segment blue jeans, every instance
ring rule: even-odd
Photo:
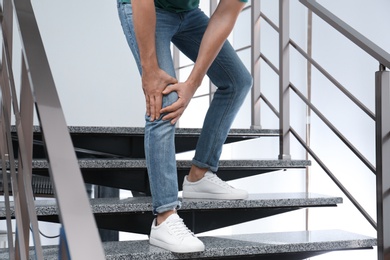
[[[195,155],[191,163],[201,168],[207,168],[214,172],[218,171],[218,164],[224,142],[234,119],[252,85],[252,77],[227,40],[218,55],[208,70],[207,75],[217,88],[205,118],[204,124],[198,141]],[[162,213],[169,210],[180,208],[180,202],[178,198],[178,185],[174,142],[175,126],[168,121],[161,120],[163,114],[159,119],[152,122],[146,115],[145,134],[145,151],[147,167],[153,203],[153,214]],[[171,42],[184,54],[195,62],[201,41],[207,26],[209,19],[199,8],[187,12],[175,13],[156,8],[156,49],[159,67],[175,78],[175,73],[170,46]],[[142,73],[139,53],[132,20],[132,9],[131,4],[123,4],[118,1],[118,11],[123,30],[138,67],[140,74]],[[173,92],[163,97],[163,108],[177,101],[177,93]]]

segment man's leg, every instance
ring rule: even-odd
[[[176,213],[176,209],[180,208],[180,202],[178,199],[178,187],[174,140],[175,126],[168,121],[160,120],[164,115],[153,121],[146,115],[145,134],[145,153],[153,204],[153,213],[158,215],[152,224],[149,240],[151,244],[174,252],[183,253],[195,252],[204,250],[204,244],[197,238],[193,234],[185,225],[182,219]],[[175,75],[170,49],[170,44],[171,34],[179,27],[180,19],[176,14],[156,10],[157,25],[156,28],[156,50],[159,66],[163,70],[174,77]],[[122,25],[125,34],[138,66],[140,73],[142,74],[138,49],[132,22],[132,11],[131,4],[124,4],[118,3],[118,10]],[[175,91],[163,97],[163,107],[167,106],[175,102],[178,98]]]
[[[145,115],[145,153],[153,202],[153,212],[156,214],[168,211],[172,211],[180,206],[178,199],[177,171],[176,166],[174,140],[175,126],[170,124],[170,122],[161,120],[162,116],[158,120],[150,121],[149,117]],[[170,38],[172,33],[168,29],[174,30],[176,28],[170,26],[164,26],[165,30],[156,29],[156,51],[160,68],[175,78],[175,73],[171,56],[170,47]],[[131,4],[118,4],[118,10],[123,30],[125,34],[141,75],[142,71],[140,60],[139,53],[132,21],[132,9]],[[169,105],[177,100],[177,93],[171,93],[163,97],[163,106]],[[170,23],[174,24],[173,17],[161,17],[161,14],[157,13],[157,27],[164,23]]]
[[[226,41],[220,52],[209,69],[207,74],[212,82],[217,86],[217,90],[207,113],[199,140],[197,146],[192,168],[187,179],[189,181],[196,181],[201,179],[207,171],[216,172],[218,169],[218,162],[222,151],[222,147],[236,115],[252,85],[252,77],[230,44]],[[186,14],[187,22],[188,27],[182,26],[180,31],[175,35],[172,41],[181,51],[195,62],[203,35],[208,23],[208,17],[199,10],[194,10]]]

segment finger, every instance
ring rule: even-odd
[[[160,112],[161,114],[166,113],[170,113],[174,112],[179,109],[182,105],[180,104],[179,100],[174,103],[168,106],[161,109]]]
[[[171,113],[163,117],[163,120],[169,121],[172,123],[170,124],[174,124],[178,121],[182,114],[182,112],[177,112],[179,113]]]
[[[165,121],[166,121],[175,119],[179,114],[180,113],[171,113],[166,115],[161,119]]]
[[[150,121],[154,121],[155,117],[155,112],[156,114],[155,107],[155,100],[153,96],[150,99],[150,103],[149,107],[150,113]]]
[[[155,96],[155,117],[157,120],[160,116],[161,111],[160,113],[160,111],[162,107],[162,96]]]
[[[177,89],[177,84],[169,84],[171,85],[167,85],[167,86],[162,92],[163,95],[166,95],[172,92],[177,91],[178,87]]]
[[[146,101],[146,112],[147,116],[150,116],[150,100],[149,96],[146,95],[145,97]]]

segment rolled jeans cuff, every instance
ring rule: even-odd
[[[163,213],[172,210],[179,210],[181,207],[181,201],[178,201],[164,205],[161,206],[155,209],[153,209],[153,214],[156,215],[160,213]]]
[[[200,168],[206,168],[212,171],[213,172],[217,172],[218,170],[218,166],[212,166],[201,162],[194,159],[192,159],[192,164]]]

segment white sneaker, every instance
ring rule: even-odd
[[[156,219],[153,221],[150,234],[149,243],[152,245],[160,247],[176,253],[188,253],[204,251],[205,249],[203,242],[198,239],[186,226],[181,218],[175,213],[171,215],[163,222],[160,225],[156,226]]]
[[[248,192],[244,190],[239,189],[235,189],[225,182],[221,180],[218,176],[210,171],[207,171],[202,179],[196,182],[189,182],[186,175],[183,184],[183,191],[182,198],[207,199],[226,199],[228,200],[245,199],[248,197]]]

